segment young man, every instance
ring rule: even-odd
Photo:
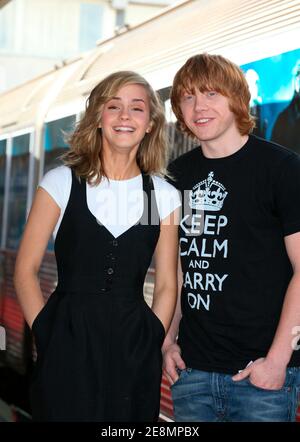
[[[197,139],[200,146],[176,159],[170,166],[170,172],[184,199],[182,218],[179,231],[181,263],[183,283],[174,318],[164,343],[164,369],[171,383],[176,421],[295,421],[300,385],[300,351],[297,351],[300,328],[300,159],[298,155],[280,146],[250,135],[254,124],[249,112],[250,93],[243,73],[238,66],[221,56],[202,54],[190,58],[175,76],[171,97],[172,105],[181,130]]]

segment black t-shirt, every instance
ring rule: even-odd
[[[266,356],[274,337],[288,284],[292,276],[292,268],[285,248],[284,237],[300,231],[300,156],[280,146],[251,135],[245,145],[237,152],[224,158],[210,159],[203,156],[200,146],[178,158],[170,164],[169,170],[173,177],[172,183],[181,191],[183,199],[182,218],[179,230],[181,256],[184,284],[181,295],[182,318],[180,323],[178,341],[182,351],[182,356],[188,367],[209,371],[234,373],[243,368],[252,360]],[[300,366],[300,351],[294,351],[289,366]]]

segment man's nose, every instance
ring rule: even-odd
[[[208,108],[208,106],[206,98],[203,94],[200,94],[196,96],[195,103],[195,111],[198,112],[203,110],[207,110]]]

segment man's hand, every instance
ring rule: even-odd
[[[162,348],[163,356],[163,367],[167,378],[171,385],[177,381],[179,376],[176,369],[178,368],[182,370],[186,368],[186,366],[181,356],[181,351],[179,346],[175,343],[174,343]]]
[[[251,384],[260,388],[268,390],[277,390],[281,389],[284,384],[286,375],[286,365],[281,364],[277,364],[267,358],[259,358],[249,365],[243,370],[231,378],[235,381],[240,381],[248,377]]]

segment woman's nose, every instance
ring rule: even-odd
[[[122,120],[126,120],[129,119],[129,111],[128,109],[124,107],[124,108],[121,109],[120,117]]]

